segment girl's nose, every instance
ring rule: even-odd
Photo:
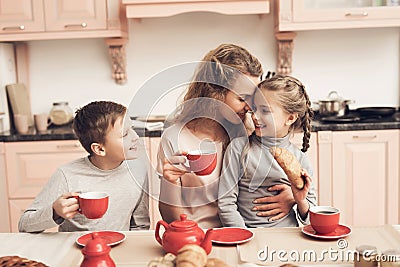
[[[257,109],[256,111],[253,110],[252,114],[252,118],[254,121],[258,121],[259,116],[257,115],[258,113]]]
[[[139,139],[139,137],[135,130],[134,131],[131,127],[132,135],[132,140],[134,140],[135,141]]]
[[[249,112],[251,109],[249,105],[249,104],[246,103],[244,109],[246,112]]]

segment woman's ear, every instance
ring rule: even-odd
[[[105,156],[105,149],[101,144],[97,143],[92,143],[91,145],[91,149],[93,152],[95,154],[99,156]]]
[[[293,124],[298,118],[298,114],[296,113],[292,113],[291,115],[290,113],[286,120],[285,125],[289,126]]]

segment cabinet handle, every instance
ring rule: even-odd
[[[362,12],[358,13],[346,13],[345,16],[348,17],[364,17],[368,16],[368,13],[366,12]]]
[[[57,145],[57,148],[60,149],[69,149],[78,148],[81,146],[78,144],[70,144],[66,145]]]
[[[87,27],[87,23],[83,22],[84,23],[76,24],[68,24],[63,27],[67,28],[77,28],[75,27],[85,28]]]
[[[377,135],[367,135],[363,136],[365,135],[361,136],[359,135],[355,135],[354,134],[353,139],[373,139],[377,138]]]
[[[23,25],[19,25],[21,26],[16,26],[4,27],[1,29],[6,31],[9,30],[24,30],[25,28],[25,26]]]

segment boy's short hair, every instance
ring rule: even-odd
[[[94,101],[77,110],[73,122],[73,129],[80,143],[89,154],[94,153],[91,149],[91,144],[96,143],[105,144],[105,137],[112,125],[113,127],[118,117],[125,116],[127,109],[125,106],[111,101]]]

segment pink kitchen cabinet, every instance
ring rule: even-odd
[[[278,0],[276,7],[276,23],[278,31],[296,31],[307,30],[330,29],[359,28],[384,27],[393,27],[400,26],[400,6],[386,6],[386,1],[382,1],[381,6],[373,5],[373,3],[378,1],[335,1],[313,0]]]
[[[87,0],[73,1],[51,0],[45,0],[45,10],[46,18],[45,22],[47,31],[62,31],[85,30],[105,30],[107,27],[107,12],[106,1],[102,0]]]
[[[160,189],[160,179],[156,171],[157,163],[157,155],[160,142],[162,138],[156,137],[148,138],[147,143],[147,149],[149,157],[150,163],[148,172],[149,174],[149,189],[150,195],[149,202],[150,224],[150,229],[155,229],[156,224],[161,218],[158,206],[159,193]]]
[[[76,38],[97,38],[120,37],[127,37],[127,24],[125,12],[121,4],[120,0],[84,0],[78,1],[48,0],[34,0],[30,1],[16,0],[0,0],[1,7],[0,12],[0,41],[19,41]]]
[[[20,0],[0,0],[1,5],[0,14],[0,34],[6,34],[22,32],[45,32],[44,19],[44,15],[43,0],[34,0],[30,1]]]
[[[0,142],[0,210],[2,214],[0,217],[0,232],[9,232],[10,226],[9,217],[7,216],[9,213],[8,200],[6,177],[5,156],[5,152],[4,143]]]
[[[320,183],[319,191],[324,205],[333,205],[341,210],[341,223],[357,226],[369,226],[387,224],[400,224],[399,211],[399,130],[383,130],[365,131],[355,131],[333,132],[328,131],[318,132],[319,175]]]
[[[211,12],[229,15],[258,14],[268,14],[270,11],[270,0],[121,0],[126,7],[127,18],[135,18],[137,19],[155,17],[166,17],[189,12]]]
[[[21,214],[29,205],[40,191],[44,185],[55,171],[58,166],[80,157],[87,155],[87,153],[76,140],[69,140],[67,141],[45,141],[23,142],[9,142],[4,144],[5,151],[6,171],[7,191],[9,207],[9,214],[4,217],[9,218],[11,231],[16,231],[19,218]]]

